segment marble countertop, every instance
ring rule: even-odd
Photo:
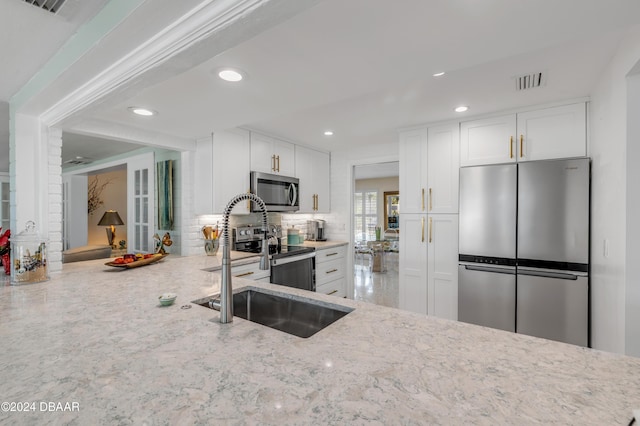
[[[230,324],[217,323],[218,313],[188,302],[219,292],[219,273],[204,272],[216,259],[204,255],[184,258],[170,256],[156,264],[128,270],[106,267],[103,260],[65,264],[63,272],[44,283],[0,287],[0,400],[12,403],[34,403],[35,412],[0,411],[0,424],[125,424],[490,424],[628,424],[632,409],[640,407],[640,359],[613,354],[348,300],[235,278],[234,289],[249,285],[269,287],[355,308],[353,312],[306,340],[237,318]],[[177,292],[176,304],[160,308],[157,297],[164,292]]]

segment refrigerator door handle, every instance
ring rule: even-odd
[[[575,274],[562,272],[563,273],[557,272],[537,271],[522,269],[518,269],[518,274],[521,275],[535,276],[538,277],[551,278],[569,280],[577,280],[579,276]]]
[[[504,269],[502,268],[487,266],[464,265],[461,265],[467,270],[483,272],[487,272],[503,274],[515,275],[515,268]]]

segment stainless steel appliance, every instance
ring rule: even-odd
[[[308,240],[313,241],[326,241],[325,232],[325,221],[319,219],[307,220],[307,230]]]
[[[268,211],[270,212],[299,211],[299,179],[294,177],[289,177],[253,171],[250,175],[250,192],[261,198],[264,202]],[[257,211],[257,205],[251,202],[251,211]]]
[[[270,283],[312,291],[316,291],[315,280],[315,249],[311,247],[281,245],[282,232],[279,225],[270,225],[266,235],[270,238],[274,237],[281,243],[276,246],[276,251],[269,254],[271,270]],[[255,253],[260,253],[262,249],[264,231],[259,227],[247,225],[233,229],[233,241],[232,246],[234,250]]]
[[[590,160],[582,159],[536,161],[517,164],[468,167],[460,170],[460,210],[459,319],[463,321],[584,346],[589,346],[589,228]]]

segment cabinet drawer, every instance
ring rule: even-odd
[[[330,295],[338,297],[346,297],[346,290],[345,292],[346,284],[346,280],[344,277],[339,279],[317,286],[316,291],[318,293]]]
[[[242,278],[252,280],[258,280],[266,277],[270,277],[270,270],[259,270],[259,262],[258,262],[248,264],[236,266],[232,266],[231,271],[232,277],[237,278],[235,277]]]
[[[316,286],[318,286],[345,276],[345,264],[344,259],[337,259],[330,261],[316,264]]]
[[[346,253],[346,245],[341,246],[328,249],[316,250],[316,264],[331,261],[338,259],[345,259]]]

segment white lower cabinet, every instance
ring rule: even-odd
[[[339,297],[346,297],[346,272],[347,268],[346,249],[346,245],[336,247],[316,250],[316,292]]]
[[[233,278],[240,278],[257,281],[265,282],[269,282],[270,278],[270,269],[264,270],[259,269],[260,262],[255,262],[253,263],[245,264],[236,266],[232,265],[231,270],[231,274]]]
[[[457,270],[458,248],[458,214],[400,214],[400,222],[399,279],[399,308],[406,310],[450,319],[457,320]]]

